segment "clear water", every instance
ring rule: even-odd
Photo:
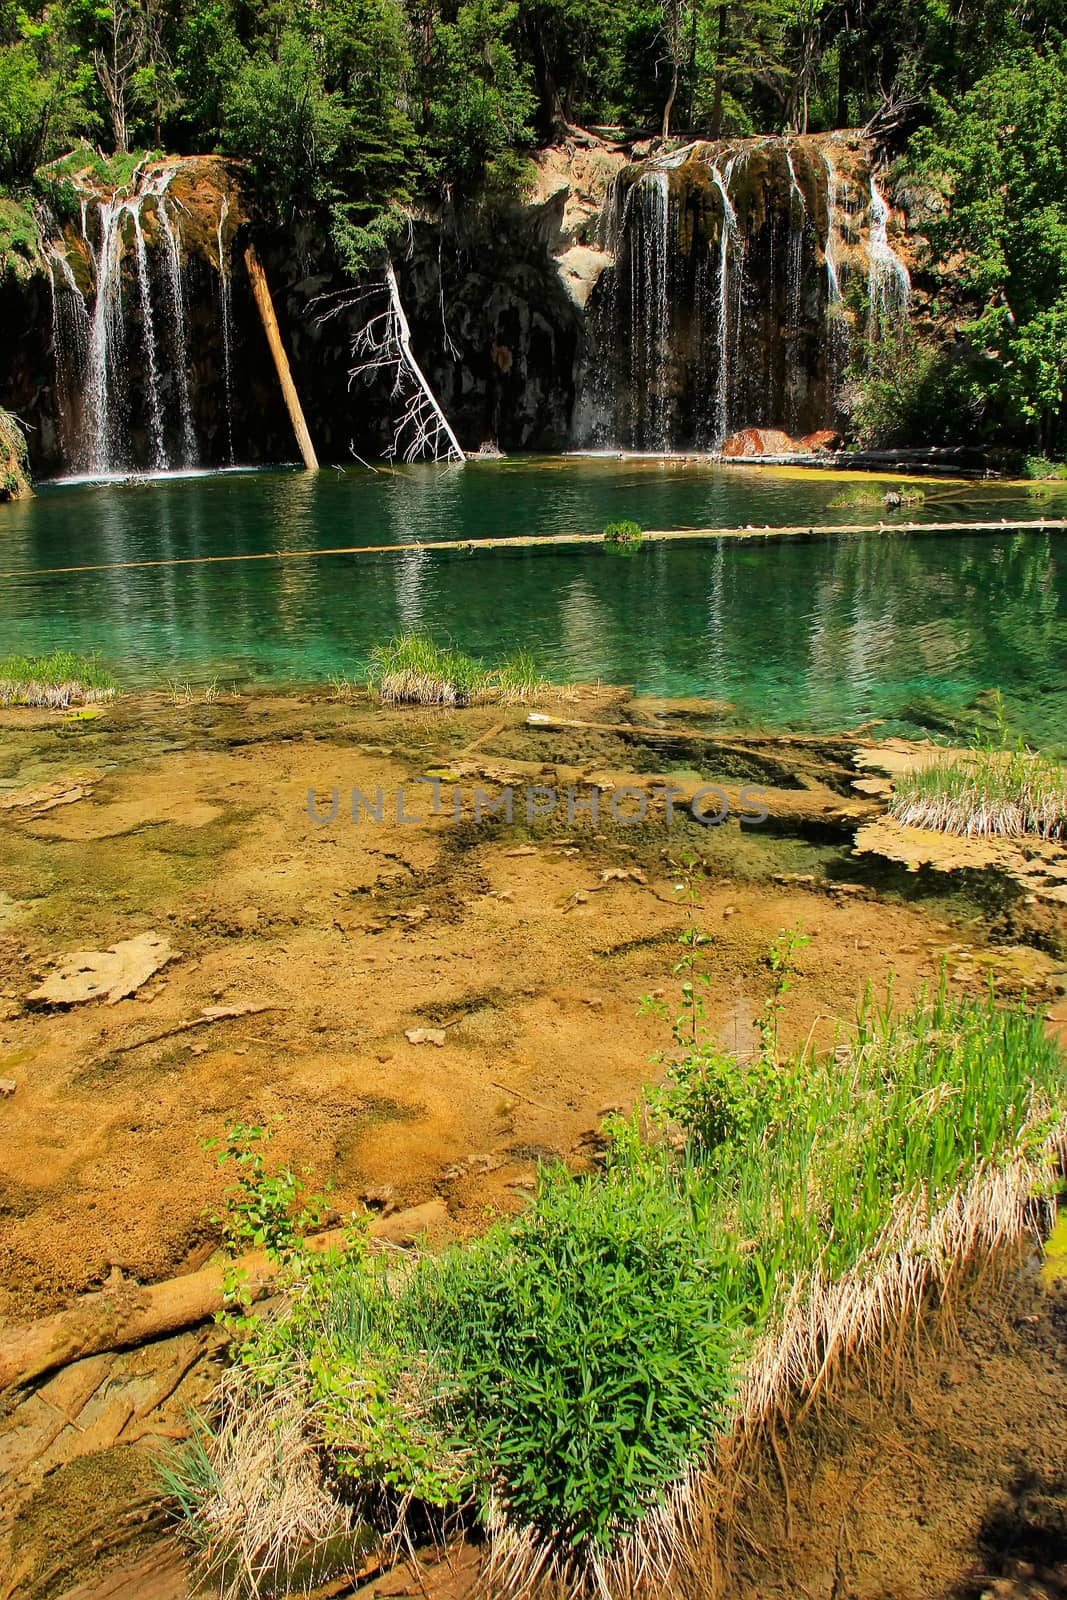
[[[880,716],[890,732],[969,725],[990,689],[1001,688],[1015,729],[1056,749],[1067,743],[1067,538],[1052,531],[901,539],[880,535],[805,544],[724,541],[648,546],[626,559],[593,547],[477,551],[480,537],[599,530],[608,519],[629,517],[650,528],[879,521],[879,512],[829,508],[850,480],[834,475],[676,463],[561,459],[379,472],[264,473],[175,478],[144,486],[60,486],[0,511],[0,651],[40,651],[61,645],[102,654],[129,685],[164,686],[167,681],[322,682],[342,671],[358,676],[374,643],[413,628],[488,658],[525,646],[550,678],[628,683],[644,694],[711,696],[732,703],[739,721],[776,727],[843,728]],[[979,520],[1066,514],[1067,496],[1037,501],[1017,486],[933,483],[915,520]],[[476,549],[230,562],[198,558],[466,538]],[[41,569],[104,564],[111,570],[59,573]],[[188,560],[192,564],[122,567],[123,562]]]

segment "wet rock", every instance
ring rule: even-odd
[[[721,452],[724,459],[739,459],[766,456],[794,455],[797,447],[792,438],[782,430],[771,428],[747,428],[734,433],[724,441]]]

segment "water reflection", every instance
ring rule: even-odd
[[[654,545],[625,560],[593,548],[389,554],[210,563],[20,577],[42,567],[146,561],[463,537],[597,528],[616,515],[661,528],[713,521],[762,524],[829,519],[838,481],[612,463],[560,463],[370,473],[270,474],[180,481],[141,489],[69,489],[3,510],[0,597],[2,649],[98,649],[132,680],[236,678],[319,679],[361,669],[375,643],[407,628],[423,628],[487,658],[524,646],[555,679],[604,678],[656,694],[701,694],[732,702],[740,719],[779,726],[842,728],[877,716],[906,731],[969,722],[988,689],[1003,688],[1016,726],[1030,737],[1058,747],[1067,737],[1067,586],[1063,536],[1047,532],[901,540],[888,535],[813,544]],[[1007,486],[953,491],[955,516],[1018,515],[1027,502]]]

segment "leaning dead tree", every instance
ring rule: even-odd
[[[318,319],[324,321],[362,303],[369,309],[384,295],[382,309],[372,311],[353,340],[353,355],[358,359],[349,372],[350,386],[358,379],[368,382],[383,378],[390,382],[396,414],[392,441],[385,453],[390,460],[399,457],[407,463],[422,459],[463,462],[466,456],[412,351],[410,329],[402,303],[392,262],[387,260],[383,281],[354,295],[344,295]]]

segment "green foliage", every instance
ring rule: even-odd
[[[1067,58],[1067,44],[1022,50],[992,69],[956,101],[938,100],[934,125],[916,140],[911,166],[943,195],[942,208],[928,226],[937,258],[952,262],[950,279],[981,308],[965,330],[972,346],[993,356],[984,369],[987,404],[1045,448],[1067,440]]]
[[[302,1249],[308,1230],[322,1223],[330,1208],[324,1195],[307,1196],[304,1178],[296,1174],[287,1163],[269,1171],[264,1152],[275,1134],[271,1128],[237,1122],[227,1132],[223,1140],[208,1140],[203,1148],[217,1151],[217,1165],[232,1172],[235,1181],[226,1189],[226,1209],[211,1219],[220,1229],[225,1246],[232,1256],[248,1250],[264,1250],[274,1260],[284,1263]]]
[[[1025,458],[1023,465],[1023,478],[1040,481],[1048,480],[1059,481],[1067,480],[1067,461],[1054,461],[1045,456],[1031,455]]]
[[[29,481],[29,465],[27,441],[17,418],[12,414],[0,409],[0,502],[19,497],[27,488]],[[4,662],[0,658],[0,680],[5,676],[3,670]],[[24,663],[21,658],[17,658],[20,665]]]
[[[635,522],[627,520],[610,522],[605,525],[602,534],[603,541],[607,545],[626,546],[636,546],[641,544],[643,540],[643,534],[639,525]]]
[[[571,1551],[609,1544],[615,1527],[632,1525],[657,1504],[666,1484],[684,1472],[725,1419],[736,1344],[707,1259],[695,1248],[688,1205],[654,1157],[640,1155],[613,1166],[601,1180],[576,1179],[563,1168],[542,1174],[534,1205],[520,1221],[426,1267],[418,1284],[419,1314],[442,1353],[455,1412],[495,1481],[510,1517]]]

